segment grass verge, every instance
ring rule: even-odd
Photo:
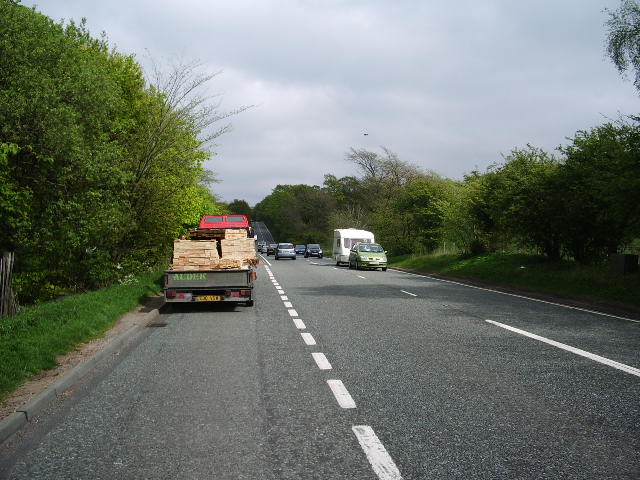
[[[71,351],[81,344],[100,337],[117,322],[119,318],[161,290],[162,273],[159,271],[136,277],[125,284],[116,285],[97,291],[71,296],[58,301],[23,308],[18,315],[0,318],[0,403],[11,392],[26,380],[38,373],[56,366],[56,358]]]
[[[465,258],[455,255],[441,255],[405,256],[393,258],[390,266],[402,267],[424,272],[461,277],[501,286],[511,287],[597,303],[602,303],[636,308],[640,307],[640,274],[618,275],[610,272],[608,266],[586,266],[567,261],[559,262],[552,262],[543,257],[523,254],[491,254],[481,256]]]

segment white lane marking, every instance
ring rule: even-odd
[[[640,377],[640,369],[635,368],[606,358],[553,340],[507,325],[491,320],[487,320],[485,321],[497,326],[551,345],[556,347],[604,364],[631,374]]]
[[[345,408],[356,408],[355,402],[349,393],[341,380],[326,380],[333,393],[340,407]]]
[[[314,262],[308,262],[312,265],[320,265],[318,263]]]
[[[582,308],[559,303],[547,301],[522,295],[514,294],[492,289],[472,285],[454,281],[442,279],[427,275],[421,274],[417,274],[409,272],[405,272],[401,270],[397,270],[392,268],[394,271],[405,274],[433,280],[441,282],[454,284],[470,288],[514,297],[565,308],[584,312],[597,315],[624,320],[636,323],[640,323],[640,320],[633,319],[597,311]]]
[[[262,255],[259,256],[265,261],[265,262],[268,266],[272,266],[272,264]]]
[[[274,287],[278,289],[282,287],[281,286],[279,283],[274,283]]]
[[[399,470],[396,465],[371,427],[364,425],[352,426],[352,430],[356,436],[370,463],[374,471],[380,480],[401,480],[402,478]]]
[[[332,368],[331,364],[330,363],[324,354],[319,352],[314,352],[316,353],[312,353],[312,357],[313,357],[319,369],[324,370],[331,370]]]
[[[291,317],[297,317],[299,316],[296,310],[294,309],[289,309],[288,312]]]
[[[283,295],[285,293],[284,290],[280,289],[278,289],[277,292],[278,294]]]
[[[417,297],[417,295],[413,293],[407,291],[401,290],[401,292],[412,296],[415,297]]]
[[[284,304],[285,308],[292,308],[292,303],[287,301],[285,301]]]
[[[295,325],[297,328],[302,330],[306,329],[306,327],[303,321],[299,318],[293,318],[293,321]]]
[[[334,269],[339,270],[339,268],[337,267],[333,267]]]
[[[301,333],[301,335],[306,345],[316,345],[316,342],[311,333],[305,332],[303,333]]]
[[[282,295],[281,298],[281,300],[285,301],[288,300],[288,297],[284,295]]]
[[[366,279],[366,277],[359,275],[356,276],[362,279]]]

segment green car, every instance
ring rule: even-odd
[[[358,242],[351,248],[349,258],[349,268],[352,269],[354,268],[358,270],[368,268],[375,269],[379,268],[383,271],[387,271],[387,261],[386,252],[378,243],[372,243]]]

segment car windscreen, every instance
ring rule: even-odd
[[[382,253],[384,252],[384,250],[380,245],[376,244],[360,244],[357,249],[361,252],[365,252]]]
[[[307,244],[307,248],[311,249],[312,248],[320,248],[318,244],[309,244],[308,246]]]

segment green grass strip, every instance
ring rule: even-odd
[[[405,256],[392,259],[391,266],[408,268],[427,273],[434,273],[467,278],[500,286],[505,286],[534,291],[587,301],[634,307],[640,307],[640,274],[619,275],[611,272],[607,266],[587,266],[568,261],[552,262],[541,256],[519,254],[491,254],[467,258],[454,255],[439,255]]]
[[[60,300],[21,309],[18,315],[0,318],[0,401],[25,381],[42,371],[50,369],[57,365],[56,358],[75,349],[78,345],[100,337],[116,323],[119,318],[142,303],[150,296],[156,295],[161,289],[162,272],[155,272],[133,278],[125,284],[119,284],[97,291],[71,296]]]

